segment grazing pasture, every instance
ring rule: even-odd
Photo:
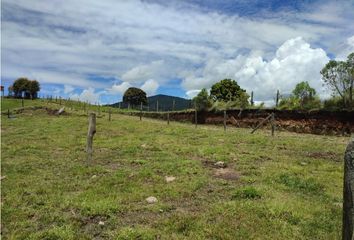
[[[269,131],[260,130],[250,135],[250,129],[230,128],[225,133],[222,127],[186,124],[146,119],[139,121],[139,117],[116,114],[112,114],[112,121],[108,121],[108,113],[101,113],[97,118],[97,132],[94,137],[92,162],[87,166],[85,149],[88,120],[85,113],[67,109],[68,114],[61,116],[50,115],[45,109],[32,110],[28,109],[10,119],[2,113],[1,119],[1,153],[2,157],[1,204],[1,227],[3,239],[341,239],[342,208],[343,156],[349,138],[280,132],[271,138]],[[42,103],[53,108],[60,105]]]

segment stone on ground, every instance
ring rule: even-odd
[[[170,176],[166,176],[165,179],[167,183],[174,181],[176,178],[177,177]]]
[[[152,204],[158,202],[157,198],[152,196],[151,196],[147,198],[146,197],[146,201],[150,204]]]

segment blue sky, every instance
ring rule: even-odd
[[[123,92],[130,86],[140,87],[150,95],[165,94],[191,98],[202,88],[210,88],[213,83],[225,78],[236,79],[240,86],[249,92],[254,91],[255,100],[272,104],[277,88],[284,94],[290,93],[298,81],[307,81],[314,87],[323,99],[331,94],[323,86],[319,72],[329,59],[344,59],[354,48],[354,1],[301,1],[221,0],[217,1],[207,0],[173,0],[117,1],[113,0],[97,1],[92,0],[50,1],[30,0],[2,0],[1,13],[2,24],[1,73],[2,84],[7,88],[16,78],[23,76],[40,81],[42,88],[40,94],[76,98],[87,101],[104,103],[111,103],[121,100]]]

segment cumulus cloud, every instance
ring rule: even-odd
[[[156,92],[159,86],[158,82],[152,79],[150,79],[146,81],[141,87],[142,90],[146,92],[148,96],[154,95]]]
[[[127,82],[123,82],[120,84],[115,84],[110,88],[107,89],[107,92],[110,94],[118,94],[123,95],[126,90],[130,87],[131,87],[133,86],[129,83]]]
[[[164,68],[163,67],[164,61],[160,60],[161,61],[154,61],[149,64],[141,65],[135,67],[131,69],[122,75],[122,80],[127,82],[134,83],[139,83],[143,82],[147,79],[158,76],[163,75]]]
[[[186,96],[191,99],[198,95],[198,93],[202,90],[190,90],[186,92]]]
[[[297,83],[303,81],[307,81],[322,95],[322,85],[320,71],[329,60],[324,50],[320,48],[312,48],[302,37],[297,37],[286,41],[278,48],[273,59],[268,61],[259,56],[248,56],[240,55],[234,59],[224,60],[218,59],[208,61],[205,67],[199,71],[200,75],[196,76],[191,75],[184,80],[182,84],[187,91],[187,95],[197,91],[194,89],[200,89],[204,87],[209,88],[214,83],[224,78],[231,78],[236,79],[240,86],[249,92],[254,91],[255,100],[264,101],[272,99],[278,89],[283,93],[290,93]]]
[[[99,102],[99,100],[101,93],[95,92],[95,89],[90,87],[91,88],[85,89],[80,93],[82,94],[71,94],[70,97],[72,99],[78,99],[78,100],[86,102],[86,101],[92,104],[95,104]]]

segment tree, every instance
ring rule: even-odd
[[[28,90],[27,88],[29,95],[30,93],[30,98],[33,99],[37,98],[38,91],[40,91],[40,85],[38,81],[34,80],[28,82]]]
[[[299,83],[298,83],[292,92],[290,96],[285,98],[281,98],[278,107],[281,109],[302,109],[306,110],[317,109],[321,107],[321,103],[320,99],[316,96],[316,92],[315,89],[310,86],[308,82],[304,81]]]
[[[123,102],[128,103],[132,105],[138,105],[142,103],[145,105],[147,104],[147,98],[146,93],[142,90],[138,88],[133,87],[129,87],[125,92],[123,96]]]
[[[195,103],[197,110],[208,110],[211,106],[212,104],[208,93],[206,89],[204,88],[203,88],[196,97],[193,98],[193,102]]]
[[[303,82],[298,83],[295,88],[292,92],[294,96],[300,100],[300,104],[302,108],[306,103],[307,103],[313,100],[315,95],[316,95],[316,92],[314,88],[310,87],[309,83],[307,81],[303,81]]]
[[[29,80],[27,78],[21,77],[14,81],[12,88],[13,88],[13,92],[15,97],[23,97],[25,93],[28,88],[28,84]]]
[[[229,79],[225,79],[215,84],[211,87],[210,95],[213,100],[216,101],[225,101],[223,102],[235,101],[242,97],[242,94],[246,92],[246,91],[239,86],[235,80]]]
[[[332,92],[335,95],[339,95],[342,99],[344,106],[351,108],[353,105],[353,97],[354,75],[354,53],[352,53],[348,56],[347,61],[340,61],[330,60],[321,71],[323,81]]]

